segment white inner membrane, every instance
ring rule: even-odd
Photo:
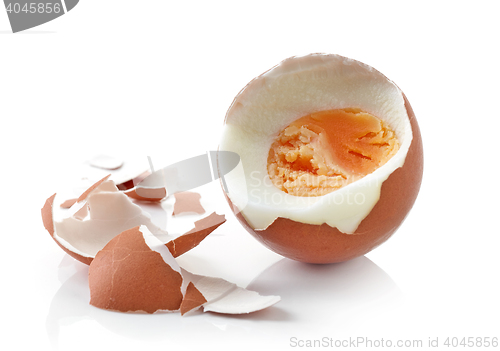
[[[53,214],[55,234],[54,238],[65,247],[84,257],[93,257],[114,237],[124,231],[139,225],[145,225],[154,235],[167,235],[165,231],[153,224],[150,215],[142,210],[139,206],[133,203],[128,196],[118,190],[113,181],[107,180],[94,189],[83,203],[76,203],[68,210],[60,209],[57,203],[53,208]]]
[[[250,226],[257,230],[264,230],[279,217],[286,218],[299,222],[318,225],[325,223],[347,234],[353,234],[361,222],[370,212],[379,199],[382,184],[397,168],[402,167],[412,140],[412,132],[402,93],[395,84],[373,68],[357,61],[336,55],[314,54],[285,60],[277,66],[250,82],[235,99],[227,114],[219,150],[238,152],[241,158],[241,165],[225,176],[229,198],[242,214]],[[274,186],[268,175],[267,162],[270,147],[280,132],[295,120],[314,112],[345,108],[359,108],[383,120],[395,132],[400,144],[399,150],[387,163],[361,179],[328,194],[316,197],[301,197],[288,194]]]

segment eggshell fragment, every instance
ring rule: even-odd
[[[175,201],[174,206],[173,215],[178,215],[185,212],[190,213],[196,213],[201,214],[205,213],[205,209],[202,206],[200,202],[201,195],[197,193],[193,192],[189,192],[184,192],[174,193]]]
[[[273,305],[280,301],[280,296],[260,296],[257,292],[247,290],[225,280],[220,278],[197,275],[182,269],[182,273],[184,277],[194,284],[194,285],[204,297],[207,301],[202,305],[204,312],[214,312],[228,314],[242,314],[249,313],[264,309]]]
[[[267,307],[278,301],[280,297],[262,297],[256,293],[248,291],[222,279],[195,275],[181,269],[174,258],[197,246],[205,237],[225,222],[225,216],[214,213],[194,223],[195,228],[164,245],[154,234],[167,234],[152,223],[150,217],[125,194],[118,189],[108,175],[85,190],[80,197],[64,204],[61,209],[54,211],[55,194],[47,199],[41,211],[44,226],[56,243],[71,256],[89,266],[89,285],[91,293],[91,305],[104,309],[125,312],[140,312],[153,313],[157,311],[180,311],[182,315],[196,310],[202,306],[206,306],[205,310],[226,313],[247,313]],[[196,285],[201,285],[204,294]]]
[[[168,249],[157,240],[144,225],[124,231],[111,240],[96,256],[89,268],[89,283],[91,298],[90,304],[100,308],[124,312],[142,312],[153,313],[159,311],[180,311],[182,315],[195,310],[202,306],[207,311],[236,314],[253,312],[270,306],[279,301],[279,296],[261,296],[255,292],[249,291],[226,281],[220,278],[208,277],[193,274],[179,267]]]
[[[200,220],[195,222],[195,227],[191,230],[183,235],[167,243],[166,245],[174,257],[177,257],[197,246],[202,240],[227,220],[224,215],[219,215],[214,212],[210,215]]]
[[[187,287],[185,296],[181,304],[180,309],[181,315],[196,309],[208,301],[205,298],[201,293],[194,285],[191,281]]]
[[[153,202],[159,202],[164,199],[167,195],[166,188],[141,188],[139,194],[136,192],[139,191],[135,188],[123,191],[126,195],[136,200],[142,201]]]
[[[54,194],[48,198],[45,203],[41,210],[43,224],[45,228],[49,233],[52,237],[54,234],[54,226],[52,212],[52,208],[54,200],[56,194]]]
[[[108,176],[93,185],[83,193],[69,210],[69,215],[59,220],[53,221],[53,204],[55,195],[47,200],[42,210],[42,218],[45,226],[53,238],[69,255],[85,264],[89,264],[97,252],[101,249],[114,237],[124,231],[138,225],[146,225],[154,234],[163,235],[168,234],[152,223],[150,216],[130,200],[126,195],[119,191],[111,180],[106,180]]]
[[[114,170],[118,169],[123,165],[124,161],[115,157],[110,156],[106,155],[97,155],[90,160],[89,163],[91,166],[108,170]]]
[[[68,199],[61,203],[60,206],[61,208],[65,208],[65,209],[69,208],[74,205],[77,201],[79,199],[75,198],[71,198],[73,199]]]
[[[135,311],[143,311],[152,314],[158,310],[174,311],[180,308],[183,297],[181,289],[183,279],[180,273],[165,262],[161,254],[151,249],[146,243],[138,226],[123,232],[114,238],[96,255],[89,268],[89,284],[91,296],[90,304],[96,307],[124,312]]]
[[[143,181],[146,177],[150,175],[150,171],[146,171],[137,176],[132,179],[127,180],[121,183],[116,185],[118,189],[124,192],[128,196],[136,200],[142,201],[153,202],[159,202],[164,199],[167,195],[166,189],[164,187],[154,188],[138,188],[135,186]]]
[[[66,247],[64,243],[59,240],[55,234],[54,224],[53,217],[53,204],[56,194],[54,194],[47,199],[44,205],[41,210],[42,220],[44,226],[54,241],[56,242],[58,246],[62,248],[67,254],[83,263],[88,265],[92,260],[92,258],[82,256],[76,253],[70,248]]]
[[[144,179],[151,174],[149,171],[145,171],[129,179],[123,180],[119,183],[115,183],[118,189],[123,191],[131,189],[135,187],[135,184],[138,184]]]

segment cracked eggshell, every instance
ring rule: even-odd
[[[206,298],[203,295],[194,285],[191,281],[187,286],[185,295],[182,302],[180,306],[180,311],[182,315],[183,315],[189,312],[197,310],[200,306],[207,302]]]
[[[225,177],[228,191],[225,195],[238,219],[251,235],[267,247],[279,254],[295,260],[312,263],[328,263],[345,261],[365,254],[387,240],[399,227],[415,202],[420,187],[423,170],[423,152],[421,136],[415,115],[406,97],[396,85],[375,69],[360,62],[336,55],[311,54],[306,56],[289,58],[250,82],[234,100],[226,116],[220,149],[237,152],[241,157],[247,184],[231,179],[231,173]],[[346,107],[357,107],[375,115],[391,126],[401,143],[399,152],[384,165],[364,178],[332,193],[314,198],[301,198],[286,194],[286,201],[280,201],[276,204],[266,202],[252,184],[265,184],[267,175],[267,159],[270,146],[278,133],[293,121],[312,112]],[[359,206],[349,206],[332,200],[335,195],[362,192],[368,201]],[[268,187],[272,195],[280,189]]]
[[[151,248],[150,244],[154,238],[145,227],[134,227],[116,236],[98,252],[89,267],[89,284],[91,297],[90,304],[99,308],[124,312],[141,312],[153,313],[159,310],[170,311],[175,311],[180,308],[183,298],[182,286],[183,282],[179,267],[167,249],[161,243],[156,247],[157,251],[162,245],[166,252],[160,253]],[[143,233],[150,234],[149,240],[145,240]]]
[[[138,195],[138,188],[133,188],[123,191],[129,197],[139,201],[154,202],[159,202],[166,198],[167,194],[165,188],[148,188],[150,189],[141,188]]]
[[[227,314],[245,314],[258,311],[269,307],[275,304],[282,299],[278,296],[271,295],[267,296],[263,296],[254,291],[247,290],[223,279],[216,277],[197,275],[180,268],[184,278],[193,284],[206,300],[202,305],[204,312],[213,312]]]
[[[226,221],[226,220],[224,215],[219,215],[214,212],[210,215],[200,220],[195,222],[195,228],[171,241],[165,244],[174,257],[177,257],[194,248],[205,238]]]
[[[42,219],[45,227],[51,236],[64,251],[74,258],[85,264],[90,264],[96,253],[100,250],[114,237],[124,231],[138,225],[146,225],[154,234],[163,235],[168,234],[151,222],[151,217],[138,206],[131,201],[128,196],[118,190],[113,182],[105,177],[94,184],[82,194],[68,210],[61,210],[53,205],[56,193],[48,199],[42,209]]]
[[[107,180],[107,176],[91,186],[79,198],[72,201],[72,205],[66,214],[54,222],[53,206],[56,193],[47,199],[42,209],[42,219],[44,226],[56,243],[67,253],[72,257],[87,265],[91,263],[96,253],[101,249],[113,238],[124,230],[136,225],[146,225],[156,234],[163,235],[167,233],[152,223],[150,217],[138,206],[132,203],[123,193],[119,192],[112,181]],[[219,215],[214,212],[210,215],[195,222],[195,228],[165,244],[173,256],[177,257],[194,248],[211,233],[226,221],[224,215]],[[94,195],[102,192],[104,195]],[[96,196],[96,200],[91,196]]]
[[[203,306],[205,312],[209,311],[223,313],[237,314],[253,312],[271,306],[281,299],[276,296],[261,296],[257,293],[237,286],[220,278],[202,276],[193,274],[179,267],[172,254],[144,225],[124,231],[111,240],[103,249],[99,251],[89,268],[90,305],[104,309],[125,312],[140,312],[153,313],[159,311],[175,312],[180,311],[182,315],[194,311]],[[211,220],[218,219],[214,216]]]

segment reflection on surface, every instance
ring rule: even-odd
[[[401,295],[397,286],[386,273],[366,257],[361,257],[345,263],[322,265],[304,264],[286,259],[282,259],[266,269],[253,280],[247,288],[258,292],[263,295],[279,295],[282,299],[278,304],[265,310],[246,315],[218,315],[214,313],[196,313],[190,316],[181,317],[179,313],[158,313],[154,314],[124,313],[105,311],[89,305],[88,267],[67,257],[61,262],[59,276],[63,283],[53,298],[46,323],[46,329],[53,346],[57,347],[65,327],[71,326],[84,320],[96,322],[116,336],[138,340],[198,343],[205,342],[218,342],[222,338],[238,338],[251,335],[260,340],[274,340],[279,333],[290,336],[294,329],[304,332],[321,333],[371,322]],[[197,338],[193,338],[191,333],[196,333]]]
[[[305,264],[285,259],[278,262],[259,275],[247,288],[258,291],[262,294],[273,294],[280,295],[282,300],[278,307],[290,312],[290,322],[302,323],[309,329],[317,331],[319,329],[338,325],[345,327],[348,323],[353,322],[384,309],[386,305],[391,304],[401,296],[399,288],[385,272],[366,257],[361,257],[342,263],[323,265]]]
[[[46,330],[53,347],[57,349],[61,327],[67,326],[84,319],[90,318],[88,310],[88,304],[83,303],[89,299],[88,286],[87,281],[88,267],[81,263],[65,255],[59,266],[58,276],[60,281],[64,282],[53,298],[49,310],[46,322]]]

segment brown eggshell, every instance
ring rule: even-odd
[[[158,252],[151,250],[144,240],[143,236],[138,227],[124,231],[114,238],[96,255],[89,268],[89,282],[91,298],[90,304],[100,308],[125,312],[132,311],[142,311],[152,313],[161,310],[167,310],[174,311],[180,308],[183,297],[181,290],[182,280],[181,274],[170,267]]]
[[[206,298],[202,295],[200,291],[196,288],[192,282],[190,282],[187,287],[185,295],[180,307],[181,316],[182,315],[199,307],[207,302]]]
[[[173,240],[172,240],[165,245],[174,257],[177,257],[194,248],[211,233],[226,221],[225,216],[223,215],[219,215],[214,212],[210,215],[200,220],[195,222],[195,228]],[[53,204],[56,194],[54,194],[47,199],[41,211],[43,225],[57,244],[68,254],[72,257],[81,262],[88,265],[92,262],[93,257],[85,257],[72,251],[65,247],[55,238],[55,234],[53,218]]]
[[[70,250],[65,247],[56,239],[54,235],[55,235],[52,209],[54,200],[56,194],[54,194],[47,199],[41,211],[42,219],[44,226],[51,236],[54,241],[69,255],[79,261],[85,264],[89,265],[92,260],[92,258],[82,256]]]
[[[130,179],[121,183],[117,184],[116,185],[118,189],[123,191],[131,189],[135,187],[135,184],[138,184],[148,176],[151,174],[149,171],[145,171],[138,176],[133,179]]]
[[[177,257],[181,255],[195,247],[205,238],[212,232],[226,221],[225,216],[223,215],[219,215],[214,212],[210,215],[200,220],[195,222],[195,228],[191,230],[183,235],[165,244],[173,256],[173,257]]]
[[[159,202],[166,197],[167,193],[165,188],[155,188],[149,189],[141,188],[140,190],[136,188],[132,188],[123,192],[128,196],[136,200],[142,201],[153,202]]]
[[[178,215],[182,213],[188,212],[201,214],[205,213],[205,209],[202,206],[200,202],[201,195],[197,193],[193,192],[184,192],[174,193],[175,201],[174,206],[173,215]]]
[[[74,205],[77,201],[79,199],[75,198],[71,198],[73,199],[68,199],[61,203],[60,206],[62,208],[67,209]]]
[[[423,150],[420,130],[413,111],[407,99],[403,94],[405,105],[410,121],[413,133],[413,139],[403,166],[394,171],[382,185],[380,199],[370,213],[361,223],[354,234],[345,234],[327,224],[315,225],[296,222],[285,218],[278,218],[268,227],[264,230],[253,230],[239,211],[235,210],[236,217],[251,235],[267,247],[273,251],[288,258],[309,263],[329,263],[346,261],[365,254],[384,242],[393,234],[401,224],[412,207],[418,194],[423,174]],[[227,196],[231,208],[235,208]]]
[[[56,243],[68,254],[72,257],[88,266],[92,261],[94,257],[83,256],[64,246],[58,239],[55,230],[53,219],[53,204],[56,193],[46,200],[46,201],[41,211],[43,224]],[[84,202],[93,191],[107,180],[111,175],[109,174],[93,184],[87,189],[76,199],[65,200],[60,206],[62,208],[68,208],[78,202]],[[88,210],[86,203],[83,207],[73,214],[72,216],[81,220],[86,217]]]

